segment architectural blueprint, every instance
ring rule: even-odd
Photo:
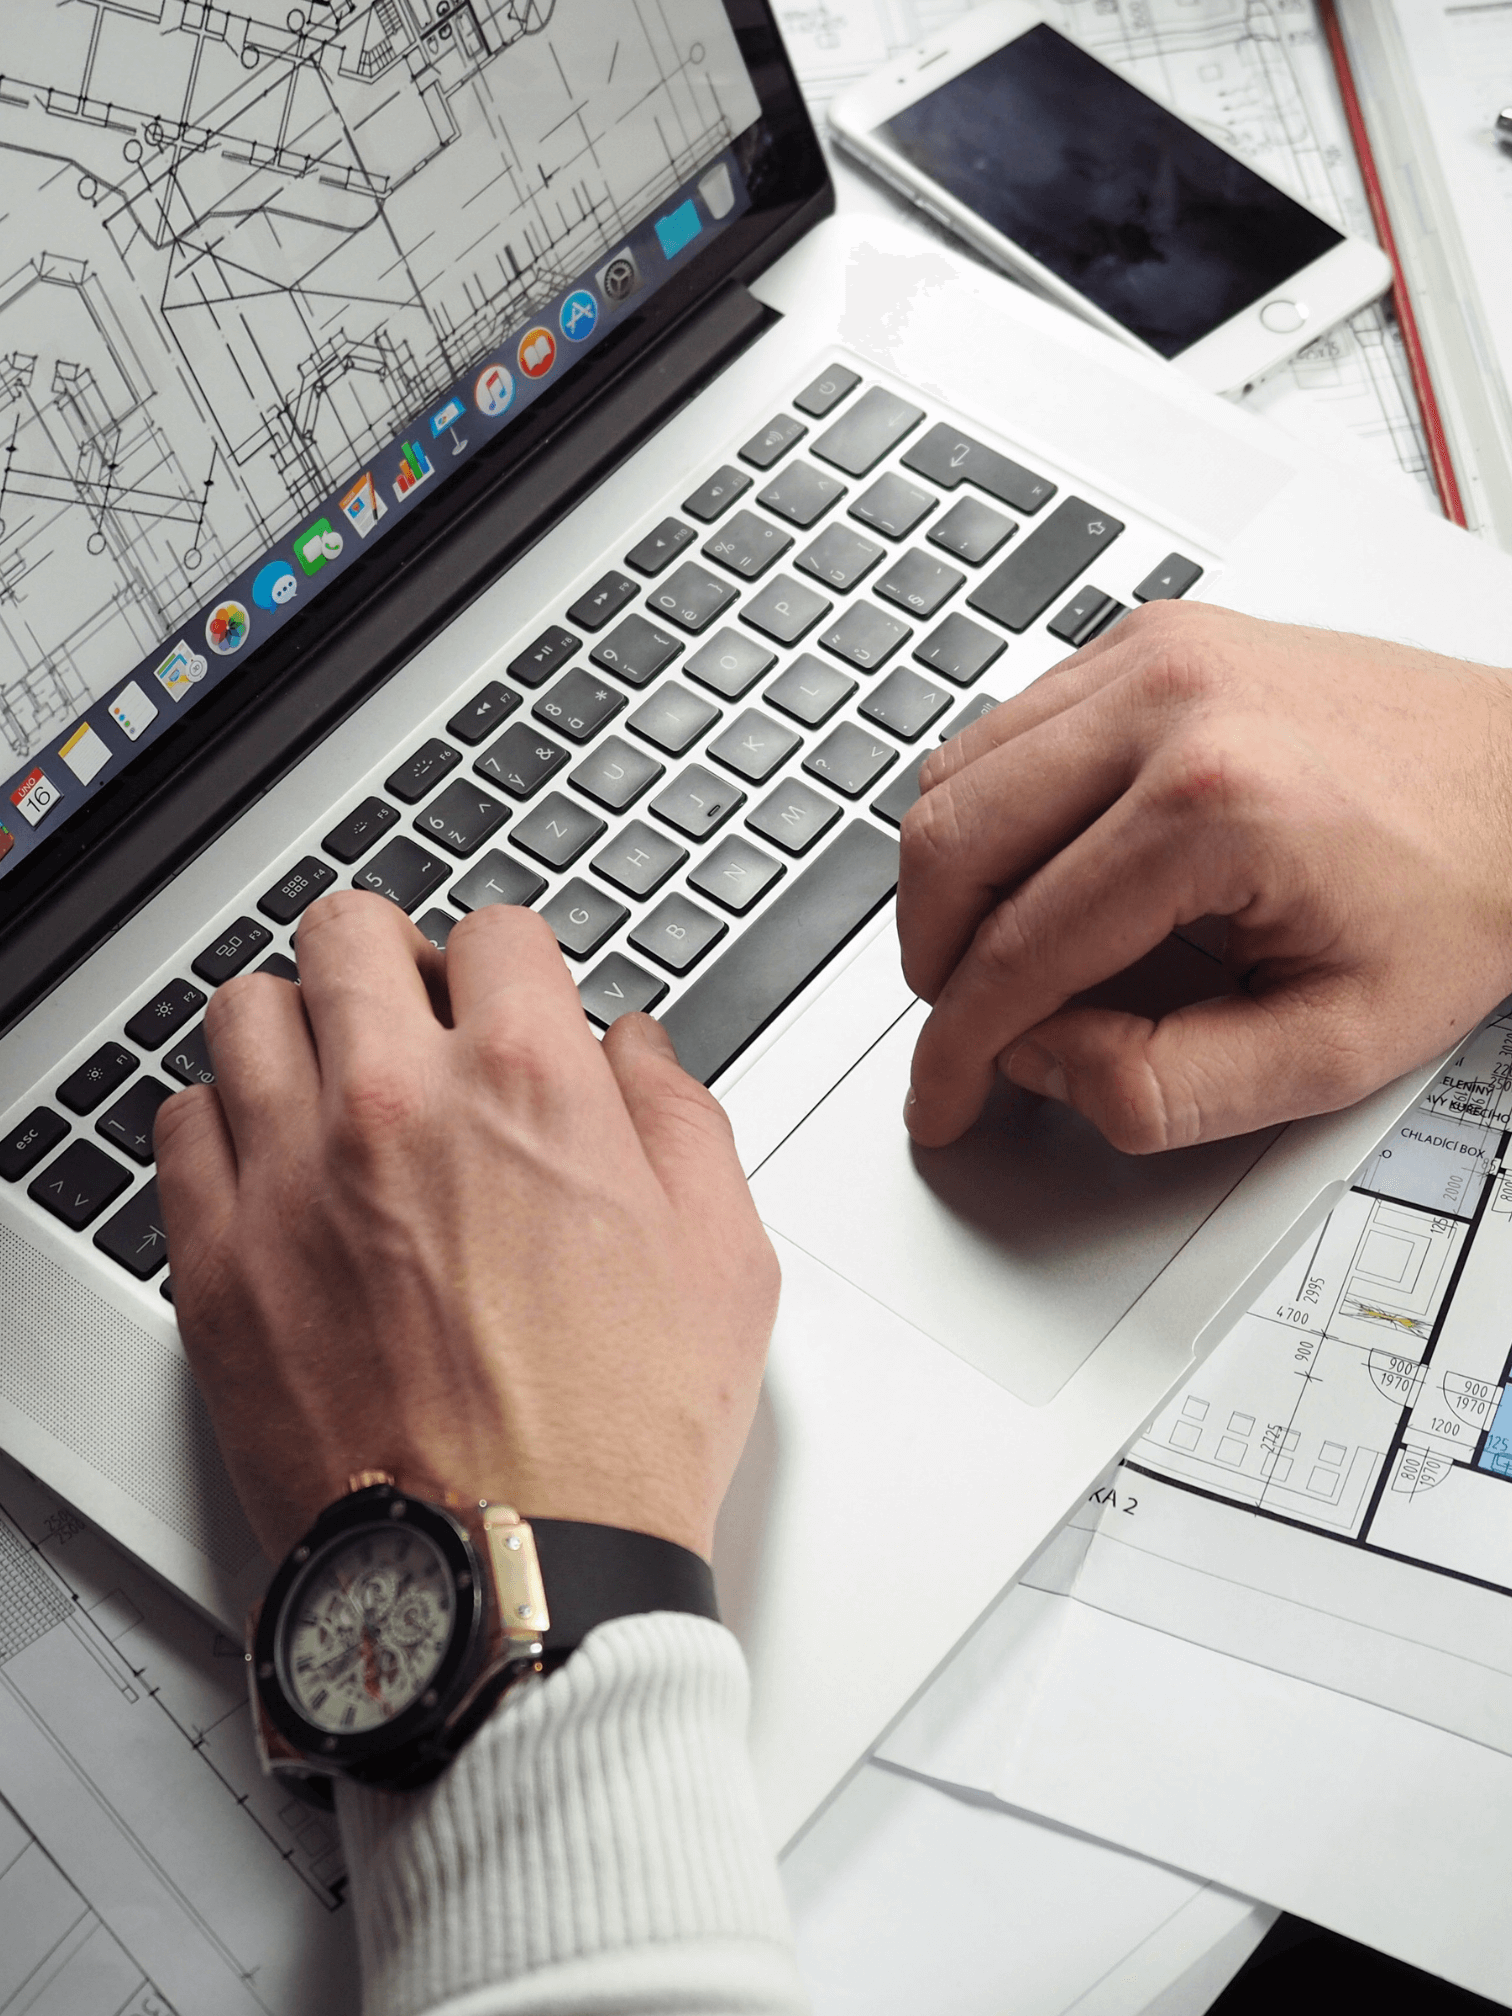
[[[21,761],[237,570],[254,560],[538,302],[548,299],[757,116],[758,105],[719,0],[239,0],[6,0],[0,53],[0,755]]]
[[[253,1751],[242,1648],[223,1638],[6,1457],[0,1456],[0,2016],[340,2016],[356,2010],[356,1961],[344,1905],[345,1879],[334,1825],[262,1776]]]
[[[1374,237],[1368,207],[1313,0],[1037,0],[1044,17],[1154,93],[1347,232]],[[1438,509],[1401,340],[1389,307],[1369,308],[1326,334],[1247,397],[1252,408],[1278,424],[1372,462],[1389,480],[1411,482],[1427,506]],[[835,94],[901,49],[937,30],[973,3],[967,0],[775,0],[799,77],[818,115]]]

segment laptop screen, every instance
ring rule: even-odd
[[[186,2],[162,10],[6,0],[0,131],[0,900],[67,868],[69,822],[110,794],[130,805],[129,779],[193,743],[192,720],[210,696],[276,662],[281,632],[313,613],[345,573],[401,548],[407,519],[443,509],[448,486],[479,456],[500,459],[538,401],[566,418],[605,344],[654,322],[655,303],[750,215],[765,111],[749,62],[751,6],[688,0],[248,0],[234,13]]]

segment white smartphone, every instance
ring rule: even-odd
[[[1213,391],[1231,391],[1249,384],[1391,285],[1390,267],[1380,248],[1338,230],[1154,98],[1058,32],[1022,0],[993,0],[842,95],[830,109],[837,142],[939,221],[1005,269],[1106,330],[1181,367]]]

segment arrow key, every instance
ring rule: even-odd
[[[1135,600],[1142,603],[1162,599],[1178,599],[1186,595],[1202,576],[1204,568],[1173,551],[1133,590]]]
[[[586,1014],[596,1025],[606,1029],[621,1015],[637,1012],[648,1012],[668,993],[667,984],[649,973],[622,954],[615,952],[607,956],[579,985],[579,992]]]

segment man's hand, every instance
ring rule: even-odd
[[[1512,674],[1356,637],[1265,624],[1210,607],[1159,603],[1140,610],[932,755],[903,828],[898,914],[907,978],[933,1009],[916,1048],[906,1122],[921,1145],[947,1144],[974,1122],[998,1070],[1019,1086],[1071,1103],[1128,1152],[1163,1150],[1345,1105],[1453,1044],[1512,987]],[[1155,1019],[1076,1002],[1078,996],[1131,966],[1177,927],[1208,916],[1226,919],[1230,991]]]
[[[778,1266],[750,1200],[721,1107],[678,1067],[669,1041],[648,1017],[625,1017],[598,1044],[548,926],[525,909],[488,908],[457,923],[443,960],[395,907],[370,894],[328,896],[305,915],[299,934],[300,987],[259,973],[230,982],[212,999],[206,1025],[218,1083],[176,1095],[157,1116],[158,1169],[180,1328],[235,1483],[265,1549],[276,1559],[359,1469],[388,1469],[413,1491],[508,1501],[526,1513],[639,1528],[708,1555],[716,1514],[748,1431],[777,1300]]]

